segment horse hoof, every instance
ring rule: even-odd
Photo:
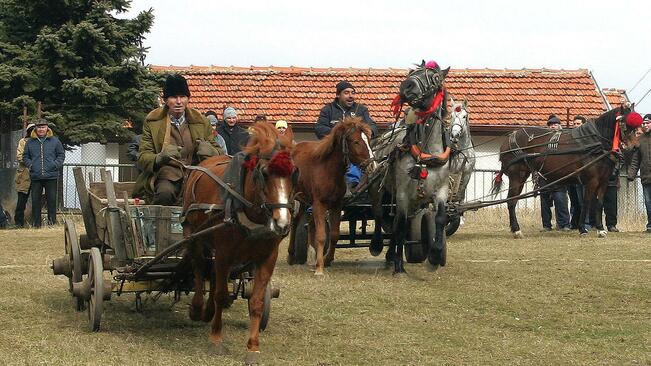
[[[394,270],[393,275],[393,277],[397,278],[401,278],[406,276],[406,271],[402,270],[404,271],[396,272]]]
[[[319,277],[323,277],[325,274],[323,270],[316,270],[314,274],[315,276]]]
[[[212,343],[211,342],[209,351],[214,355],[221,356],[226,355],[229,353],[228,349],[224,346],[223,342],[218,342],[220,343]]]
[[[287,261],[288,265],[292,265],[296,264],[294,256],[292,254],[288,254],[287,257]]]
[[[602,230],[598,231],[598,237],[601,238],[605,238],[607,236],[607,232],[605,230]]]
[[[248,351],[244,361],[245,365],[256,365],[260,363],[260,351]]]
[[[582,237],[586,237],[588,236],[588,232],[587,231],[585,232],[580,232],[580,236]]]
[[[440,268],[440,264],[434,264],[428,263],[428,265],[426,267],[429,272],[435,272]]]
[[[193,321],[200,321],[202,317],[201,316],[201,312],[202,314],[201,308],[197,309],[198,308],[194,307],[191,305],[189,309],[189,318]]]
[[[372,256],[377,256],[381,254],[383,249],[383,245],[382,242],[378,243],[372,241],[369,247],[369,251]]]
[[[517,230],[519,231],[513,232],[513,235],[516,240],[517,239],[523,239],[524,237],[524,236],[521,230]]]

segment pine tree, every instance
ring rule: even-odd
[[[154,18],[152,9],[139,13],[134,19],[120,19],[115,15],[125,12],[130,7],[131,0],[0,0],[0,116],[10,116],[17,122],[25,105],[33,111],[37,100],[43,103],[44,117],[55,124],[54,129],[66,146],[90,142],[118,142],[128,140],[131,133],[122,126],[128,120],[140,126],[147,112],[156,107],[162,76],[153,73],[141,64],[146,51],[142,46],[143,37],[151,28]]]

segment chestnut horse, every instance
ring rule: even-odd
[[[315,275],[324,275],[324,266],[328,266],[334,259],[336,243],[339,237],[339,227],[344,196],[346,191],[346,185],[344,177],[349,164],[353,163],[370,172],[374,166],[373,155],[369,143],[371,131],[368,125],[364,123],[361,117],[352,117],[338,123],[326,137],[320,141],[300,142],[294,149],[292,156],[294,163],[300,173],[297,190],[302,196],[301,208],[292,226],[289,251],[289,262],[293,264],[294,242],[294,237],[296,233],[296,223],[300,222],[301,215],[306,215],[305,209],[308,204],[312,204],[313,223],[310,224],[308,239],[316,252],[316,262]],[[330,229],[329,236],[326,232],[326,216],[329,223]],[[327,253],[323,253],[328,235],[329,239]]]
[[[222,310],[230,304],[227,282],[232,269],[239,265],[252,265],[254,269],[254,285],[249,305],[250,317],[247,362],[254,362],[259,354],[259,333],[265,290],[273,273],[281,240],[288,234],[292,219],[294,180],[293,174],[295,170],[291,160],[293,134],[289,129],[285,135],[279,135],[276,129],[266,122],[258,122],[250,128],[251,137],[243,152],[232,157],[220,156],[207,159],[199,165],[212,174],[194,170],[189,176],[184,189],[184,235],[187,236],[215,224],[222,224],[220,228],[208,234],[201,240],[195,240],[188,249],[186,256],[190,256],[193,268],[195,293],[190,306],[190,317],[194,320],[212,321],[210,340],[219,352],[224,350],[222,343]],[[204,278],[212,272],[209,300],[204,304]],[[211,174],[222,180],[226,180],[236,192],[236,196],[226,191]],[[207,265],[214,254],[212,269]],[[237,200],[237,194],[243,196],[244,200]]]
[[[585,216],[594,204],[600,205],[607,188],[607,182],[619,158],[619,147],[625,150],[635,147],[638,143],[639,125],[643,119],[629,106],[620,106],[601,115],[593,122],[589,122],[575,129],[555,132],[545,128],[527,127],[512,132],[500,148],[500,159],[502,166],[493,183],[492,193],[497,194],[501,187],[502,175],[507,174],[509,181],[508,198],[519,196],[529,175],[536,171],[543,178],[547,185],[552,185],[555,181],[561,184],[576,183],[584,184],[584,201],[586,207],[581,211],[579,219],[579,230],[582,235],[586,235]],[[516,238],[523,238],[515,211],[517,199],[507,201],[511,231]],[[605,236],[601,216],[601,210],[597,210],[597,228],[601,237]]]

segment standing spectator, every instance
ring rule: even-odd
[[[228,150],[224,138],[219,134],[217,129],[218,125],[218,120],[215,114],[206,114],[206,116],[211,125],[213,132],[214,139],[217,145],[222,149],[224,154],[228,155]]]
[[[284,135],[288,127],[288,125],[287,121],[283,120],[280,120],[275,123],[275,128],[278,130],[279,134]]]
[[[575,184],[570,184],[567,186],[568,190],[568,194],[570,203],[570,213],[571,217],[570,222],[570,228],[574,230],[579,229],[579,219],[583,206],[583,193],[584,195],[583,185],[577,183]],[[575,116],[571,126],[573,128],[577,128],[587,122],[586,118],[580,115]]]
[[[229,154],[234,155],[242,150],[243,147],[247,144],[249,137],[248,133],[245,129],[238,125],[237,112],[233,107],[226,107],[223,113],[224,121],[219,124],[217,131],[224,139]]]
[[[621,231],[617,227],[617,212],[618,204],[619,176],[619,169],[614,169],[608,181],[607,189],[604,195],[602,208],[605,215],[605,219],[607,230],[610,232],[617,232]]]
[[[543,227],[543,231],[552,231],[552,226],[551,221],[552,217],[551,208],[554,205],[555,211],[557,230],[570,231],[570,220],[568,208],[568,198],[566,186],[556,186],[540,194],[541,200],[541,215]],[[556,115],[550,115],[546,125],[553,130],[560,131],[562,128],[560,120]],[[541,187],[546,185],[547,183],[544,178],[540,177],[539,179],[539,183]]]
[[[14,216],[15,225],[20,228],[24,227],[25,222],[24,219],[24,213],[29,196],[31,184],[29,168],[23,163],[23,157],[26,143],[29,139],[31,134],[35,127],[35,123],[30,123],[27,127],[23,138],[18,142],[17,153],[16,153],[18,165],[16,172],[15,183],[18,196]]]
[[[44,188],[47,204],[48,225],[56,224],[57,187],[57,180],[65,158],[65,153],[62,145],[58,138],[54,136],[45,119],[40,119],[36,121],[34,130],[31,134],[31,138],[26,142],[23,157],[23,162],[25,166],[29,168],[31,183],[32,209],[32,223],[34,227],[41,228],[41,199]]]
[[[643,132],[640,138],[640,144],[638,149],[634,151],[630,165],[629,165],[627,177],[629,181],[633,181],[639,169],[642,184],[644,201],[646,209],[647,217],[646,232],[651,234],[651,114],[646,114],[644,117],[642,126]]]

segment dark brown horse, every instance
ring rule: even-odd
[[[235,222],[226,223],[219,229],[192,243],[189,252],[193,264],[195,294],[190,305],[190,317],[194,320],[212,321],[210,340],[218,350],[222,350],[222,309],[230,303],[227,282],[232,269],[236,266],[243,265],[253,266],[255,275],[253,290],[250,301],[250,326],[247,361],[255,361],[259,351],[259,333],[265,290],[273,273],[278,253],[278,244],[288,234],[292,219],[293,196],[294,186],[292,176],[295,170],[290,158],[293,135],[290,130],[281,136],[273,126],[265,122],[259,122],[250,128],[251,137],[243,152],[232,157],[220,156],[207,159],[200,165],[222,180],[226,180],[249,204],[237,199],[235,195],[226,191],[208,174],[199,171],[191,172],[185,185],[183,208],[185,213],[184,234],[187,236],[215,224],[223,224],[226,218],[232,217]],[[204,278],[212,272],[210,296],[204,305]],[[212,269],[207,265],[214,254]],[[221,210],[225,202],[230,209]],[[232,215],[227,214],[232,209]]]
[[[502,145],[500,151],[501,169],[494,181],[492,191],[496,195],[501,189],[502,175],[506,174],[509,179],[508,199],[520,195],[527,179],[535,171],[542,179],[543,185],[551,186],[556,182],[562,184],[579,183],[585,186],[583,201],[586,207],[582,209],[579,219],[579,230],[582,235],[587,234],[585,226],[585,216],[595,204],[601,205],[608,181],[618,160],[618,145],[623,149],[630,149],[638,144],[640,116],[627,106],[621,106],[599,116],[594,122],[589,122],[576,129],[556,132],[549,129],[530,127],[514,131]],[[516,238],[523,237],[515,212],[517,199],[508,201],[510,228]],[[605,235],[601,218],[601,210],[597,210],[597,228],[601,237]]]
[[[313,222],[310,226],[309,241],[316,251],[316,264],[315,275],[324,275],[324,266],[329,265],[334,259],[336,243],[339,237],[339,227],[341,216],[342,203],[346,190],[344,175],[350,163],[358,165],[363,169],[372,170],[374,165],[372,159],[373,155],[369,143],[371,132],[369,126],[363,122],[360,117],[347,118],[335,126],[329,135],[320,141],[300,142],[294,149],[292,156],[294,162],[300,173],[297,190],[301,194],[302,206],[292,227],[289,251],[289,262],[293,263],[295,227],[296,223],[300,222],[300,215],[306,215],[305,209],[310,203],[312,207]],[[326,216],[328,217],[330,229],[328,251],[324,253],[327,234],[326,229]]]

